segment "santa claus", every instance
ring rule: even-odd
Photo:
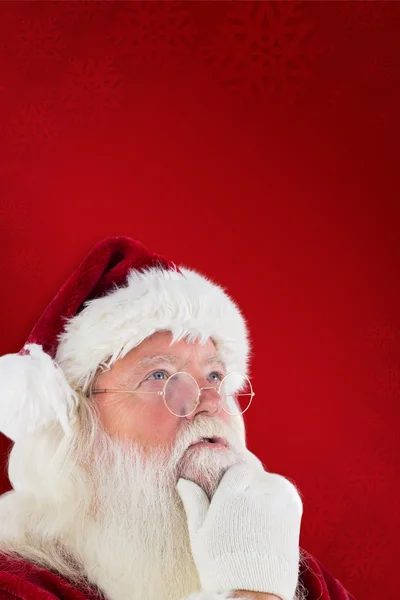
[[[248,374],[249,343],[245,320],[233,300],[218,286],[192,270],[180,268],[127,237],[114,237],[98,243],[48,306],[19,354],[0,358],[0,430],[14,441],[9,460],[9,476],[13,490],[0,498],[0,599],[80,600],[99,598],[114,600],[222,600],[230,598],[274,600],[350,600],[350,593],[314,558],[298,546],[303,504],[295,485],[282,476],[268,472],[246,446],[243,414],[251,407],[255,392]]]

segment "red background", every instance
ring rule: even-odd
[[[198,269],[223,284],[242,307],[251,328],[254,352],[252,374],[257,396],[247,419],[249,444],[270,469],[294,479],[302,493],[305,507],[301,543],[327,566],[359,600],[398,598],[399,468],[400,324],[398,177],[400,2],[214,2],[2,2],[0,6],[0,231],[2,284],[0,354],[17,351],[47,303],[96,241],[108,235],[130,235],[174,261]],[[4,463],[8,444],[2,439]],[[1,489],[9,486],[4,475]]]

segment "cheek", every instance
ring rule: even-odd
[[[128,438],[135,440],[140,443],[155,444],[169,441],[175,437],[179,426],[179,419],[170,414],[163,405],[153,406],[148,403],[135,402],[119,400],[114,402],[110,401],[99,403],[98,408],[100,418],[105,429],[110,435]]]
[[[132,408],[126,400],[115,399],[110,395],[104,398],[97,402],[97,410],[102,424],[106,432],[112,435],[124,427],[124,424],[128,425],[129,418]]]
[[[143,417],[141,427],[141,436],[151,445],[156,445],[165,444],[174,440],[176,437],[180,424],[180,419],[171,415],[165,411],[147,411],[146,417]],[[143,415],[146,413],[143,410]]]

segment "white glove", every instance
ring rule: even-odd
[[[273,594],[284,600],[293,600],[298,580],[299,566],[299,545],[300,527],[303,510],[302,502],[295,486],[282,476],[269,473],[246,462],[232,466],[224,475],[211,501],[200,487],[191,481],[180,479],[176,487],[186,510],[192,552],[203,590],[213,593],[221,593],[237,590],[255,591]]]

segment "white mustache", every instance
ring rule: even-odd
[[[178,435],[173,448],[173,454],[181,456],[191,445],[199,441],[200,438],[212,438],[217,437],[225,439],[229,448],[234,451],[236,450],[243,450],[244,446],[236,432],[226,424],[213,417],[209,417],[199,416],[196,420],[187,425]]]

